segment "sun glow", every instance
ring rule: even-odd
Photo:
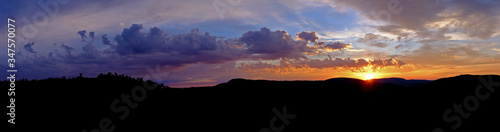
[[[365,77],[364,76],[365,80],[370,80],[375,78],[375,75],[373,74],[366,74],[364,75]]]

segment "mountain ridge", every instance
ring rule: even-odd
[[[368,80],[377,83],[388,83],[395,84],[407,87],[416,86],[428,83],[433,81],[433,80],[413,79],[409,79],[409,80],[402,78],[394,77],[392,77],[388,78],[380,78]],[[355,78],[340,77],[338,78],[332,78],[324,80],[271,80],[255,79],[235,78],[228,81],[224,83],[232,83],[250,81],[282,81],[286,82],[301,81],[312,81],[310,82],[319,81],[347,81],[358,82],[369,81],[367,80],[363,80]],[[217,85],[214,86],[220,85],[218,83]],[[209,87],[211,86],[207,86],[205,87]],[[220,83],[221,84],[224,84],[222,83]]]
[[[443,120],[443,115],[448,109],[453,110],[455,104],[465,105],[463,100],[474,94],[478,85],[482,85],[481,78],[487,81],[500,82],[500,76],[496,75],[489,76],[469,75],[450,77],[436,80],[422,85],[407,87],[390,83],[381,83],[356,79],[339,78],[320,81],[280,81],[235,79],[210,87],[182,88],[172,88],[137,78],[132,78],[122,75],[104,74],[94,78],[77,77],[73,78],[58,78],[35,80],[19,80],[16,84],[16,92],[21,93],[15,98],[20,105],[15,109],[18,113],[19,128],[28,130],[31,126],[41,129],[51,129],[55,126],[54,122],[65,131],[77,131],[99,129],[100,120],[109,119],[116,128],[114,131],[156,131],[160,130],[171,131],[199,131],[203,130],[234,131],[246,131],[253,132],[262,130],[270,127],[270,120],[278,119],[274,127],[280,127],[279,114],[288,113],[296,118],[289,118],[288,124],[282,124],[283,132],[304,131],[335,131],[342,130],[365,131],[431,131],[435,128],[440,128],[451,131],[450,127],[458,122]],[[500,100],[498,93],[492,93],[488,99],[480,100],[479,107],[473,111],[467,111],[471,118],[465,118],[452,111],[448,116],[463,120],[458,131],[494,131],[500,129],[494,125],[500,122],[499,106]],[[143,95],[137,88],[146,87],[145,83],[156,87],[152,90],[147,90]],[[119,108],[128,108],[128,113],[125,119],[120,119],[126,112],[117,110]],[[119,103],[126,100],[122,97],[128,97],[133,103]],[[4,81],[0,83],[5,86],[10,82]],[[143,101],[137,101],[138,96]],[[115,100],[120,102],[114,105]],[[58,114],[45,114],[54,112]]]

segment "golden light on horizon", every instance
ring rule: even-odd
[[[375,78],[375,75],[373,74],[365,74],[364,76],[364,80],[370,80]]]

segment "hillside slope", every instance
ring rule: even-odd
[[[120,75],[108,74],[93,78],[49,79],[32,81],[22,80],[17,82],[16,98],[17,130],[25,130],[36,128],[41,130],[62,131],[76,131],[113,128],[107,131],[235,131],[263,132],[280,131],[286,132],[297,131],[343,131],[347,130],[358,131],[430,131],[439,126],[445,131],[452,131],[451,126],[458,125],[456,131],[496,131],[500,130],[495,124],[500,123],[500,95],[487,87],[491,87],[497,91],[500,86],[500,75],[485,76],[465,75],[441,79],[421,85],[412,87],[406,87],[390,83],[344,78],[329,79],[324,81],[276,81],[236,79],[211,87],[176,89]],[[490,94],[487,98],[482,95],[480,100],[475,94],[479,86],[481,95]],[[447,115],[447,120],[443,119],[444,113],[449,109],[453,111]],[[462,109],[455,110],[454,104],[462,105]],[[3,81],[2,85],[7,87],[8,83]],[[486,81],[486,85],[481,80]]]

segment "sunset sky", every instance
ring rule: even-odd
[[[375,78],[398,77],[409,79],[435,79],[463,74],[500,74],[500,1],[494,0],[323,0],[117,0],[28,0],[24,1],[2,0],[0,7],[0,16],[4,21],[0,29],[1,40],[7,39],[7,17],[13,17],[16,21],[16,63],[18,71],[17,78],[40,79],[52,77],[74,77],[82,73],[86,77],[95,77],[100,73],[115,72],[135,77],[144,77],[170,86],[179,87],[214,85],[235,78],[281,80],[322,80],[338,77],[347,77],[364,79],[366,75],[371,75]],[[1,46],[2,60],[7,60],[7,46]],[[5,62],[1,67],[7,69]]]

